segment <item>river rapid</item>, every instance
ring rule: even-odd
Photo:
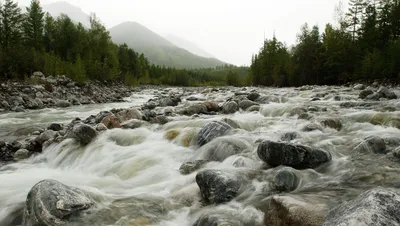
[[[25,139],[29,132],[37,128],[44,128],[53,122],[67,123],[77,117],[84,119],[101,111],[116,108],[139,107],[150,99],[168,93],[183,93],[182,101],[168,117],[171,121],[164,125],[148,124],[136,129],[114,129],[103,132],[89,146],[81,147],[70,139],[52,145],[39,154],[22,161],[4,165],[0,169],[0,225],[20,224],[22,211],[29,189],[43,179],[53,179],[70,186],[79,188],[90,193],[96,201],[97,218],[87,217],[86,225],[130,225],[191,226],[204,215],[230,219],[231,225],[264,225],[263,199],[273,195],[263,189],[270,181],[252,180],[252,187],[230,202],[216,205],[207,205],[201,202],[200,191],[195,179],[198,171],[183,176],[179,170],[182,164],[195,160],[205,159],[220,160],[210,162],[199,169],[217,169],[228,172],[247,170],[257,171],[265,175],[273,174],[282,167],[270,168],[257,156],[257,148],[261,140],[280,141],[285,133],[294,132],[298,135],[290,142],[323,149],[331,153],[333,160],[314,169],[296,170],[301,180],[295,190],[289,193],[281,193],[319,206],[327,211],[342,202],[352,199],[366,190],[378,186],[387,187],[400,191],[400,160],[390,152],[400,146],[400,103],[397,99],[391,100],[368,101],[359,99],[360,91],[347,87],[319,87],[299,88],[222,88],[215,90],[173,88],[145,90],[135,93],[123,103],[77,106],[64,109],[48,109],[19,113],[0,114],[0,140],[15,139]],[[212,146],[197,147],[196,135],[203,126],[212,121],[231,119],[238,126],[224,138],[244,144],[244,148],[238,153],[223,158],[210,156]],[[232,114],[200,114],[193,116],[178,114],[179,110],[198,102],[209,100],[222,104],[228,99],[248,94],[253,91],[259,93],[260,110],[251,112],[240,110]],[[355,154],[355,147],[371,134],[384,139],[388,152],[384,154],[371,153]],[[333,118],[339,119],[342,125],[339,130],[325,126],[320,121]],[[172,107],[157,107],[154,111],[161,113]],[[178,135],[170,137],[170,131],[175,131]],[[392,90],[400,97],[399,88]],[[304,129],[311,124],[314,129]]]

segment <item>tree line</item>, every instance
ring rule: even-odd
[[[125,44],[119,46],[112,41],[109,33],[94,13],[90,17],[90,28],[85,27],[80,23],[75,23],[66,14],[54,19],[50,14],[43,11],[39,0],[32,0],[30,6],[26,8],[26,13],[22,13],[16,1],[6,0],[0,3],[0,78],[7,79],[28,79],[34,71],[41,71],[47,75],[65,75],[78,82],[82,83],[88,80],[113,81],[119,81],[129,85],[148,84],[156,84],[186,86],[211,85],[226,85],[228,71],[236,77],[243,73],[243,69],[227,65],[212,69],[183,70],[151,64],[145,56],[136,52]],[[234,78],[235,86],[244,81]]]
[[[254,85],[281,86],[299,86],[307,84],[322,84],[333,85],[362,80],[388,79],[394,81],[400,81],[400,0],[350,0],[350,8],[346,14],[337,11],[339,26],[334,26],[327,23],[322,34],[317,26],[309,27],[306,23],[301,29],[297,37],[297,44],[289,48],[275,37],[265,40],[264,44],[258,53],[252,57],[249,81]]]

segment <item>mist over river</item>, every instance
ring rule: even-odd
[[[361,99],[359,95],[363,91],[349,87],[316,86],[312,87],[292,88],[172,88],[144,89],[134,93],[122,103],[83,105],[60,109],[52,108],[26,112],[0,114],[0,141],[17,140],[22,143],[31,137],[33,132],[46,129],[51,123],[69,124],[75,118],[85,119],[106,110],[136,107],[144,116],[153,115],[136,128],[116,128],[98,132],[97,137],[85,146],[69,138],[51,144],[40,153],[36,153],[26,159],[2,164],[0,168],[0,226],[21,225],[27,194],[35,184],[43,180],[52,179],[88,193],[94,203],[89,211],[64,225],[157,225],[161,226],[242,225],[267,225],[271,197],[278,197],[306,209],[310,208],[323,220],[330,210],[345,201],[351,200],[367,190],[380,186],[400,192],[400,159],[395,153],[400,144],[400,103],[397,99],[381,98]],[[265,141],[284,143],[296,148],[305,146],[326,152],[329,160],[304,166],[299,164],[271,165],[260,153]],[[213,122],[221,122],[222,127],[229,127],[226,132],[211,140],[205,137],[206,142],[201,143],[201,130]],[[225,183],[219,181],[228,181],[231,187],[237,188],[231,197],[220,197],[221,188],[224,194],[231,194],[232,189],[227,189],[221,185],[213,186],[212,183]],[[181,101],[176,106],[160,104],[160,100],[178,95]],[[283,171],[295,179],[288,182],[286,176],[280,187],[280,176]],[[156,116],[164,116],[168,120],[163,124],[152,120]],[[400,98],[400,89],[392,88],[393,92]],[[181,166],[188,162],[195,162],[186,168]],[[213,174],[212,179],[201,182]],[[370,88],[374,92],[378,92],[378,88]],[[233,107],[228,106],[229,101]]]

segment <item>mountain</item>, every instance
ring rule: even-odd
[[[61,14],[65,14],[69,16],[73,21],[82,23],[85,27],[90,27],[90,24],[89,15],[85,14],[80,8],[73,5],[67,2],[63,1],[59,2],[56,2],[51,4],[43,5],[43,10],[50,13],[55,18],[61,15]]]
[[[187,50],[190,52],[199,56],[208,58],[212,58],[213,56],[202,49],[194,43],[191,42],[180,37],[170,34],[164,37],[166,38],[166,39],[175,45],[179,47]]]
[[[109,30],[111,36],[114,42],[121,44],[125,43],[136,51],[144,54],[149,60],[151,62],[155,64],[181,68],[202,68],[219,66],[225,64],[225,63],[214,58],[207,58],[196,55],[184,49],[180,48],[164,38],[140,24],[135,22],[125,22],[114,27]]]

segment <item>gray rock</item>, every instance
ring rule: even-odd
[[[223,122],[215,121],[209,123],[202,127],[197,136],[197,145],[202,146],[214,139],[218,137],[223,136],[229,132],[232,128],[231,126]]]
[[[373,94],[367,96],[365,99],[369,100],[373,100],[378,101],[381,97],[381,95],[377,93],[373,93]]]
[[[243,100],[239,102],[239,107],[244,110],[246,110],[251,107],[254,106],[260,105],[258,103],[248,100]]]
[[[244,224],[238,219],[236,219],[228,215],[229,216],[224,216],[220,214],[210,213],[211,214],[206,214],[201,216],[193,225],[194,226],[244,226]]]
[[[70,138],[73,138],[79,142],[80,144],[85,145],[89,144],[97,135],[97,132],[90,126],[85,124],[79,123],[78,123],[73,126],[72,133],[70,134],[69,135]]]
[[[55,131],[59,131],[63,130],[63,126],[61,124],[57,123],[53,123],[49,125],[48,129],[51,130]]]
[[[373,91],[371,90],[364,90],[360,92],[359,97],[361,99],[365,99],[369,96],[373,94]]]
[[[247,111],[252,112],[256,112],[260,111],[261,107],[258,105],[254,105],[250,107],[247,109]]]
[[[32,153],[28,150],[24,149],[22,149],[18,150],[18,151],[14,153],[14,160],[17,161],[25,159],[30,157]]]
[[[10,107],[9,103],[5,100],[4,99],[1,103],[1,106],[5,109],[10,109]]]
[[[297,169],[315,168],[327,162],[331,161],[332,157],[330,153],[324,150],[320,149],[315,149],[307,146],[290,144],[270,141],[264,141],[259,144],[257,151],[259,158],[271,166],[275,167],[281,165],[290,166]]]
[[[324,226],[351,226],[355,225],[372,226],[384,225],[391,226],[400,225],[400,194],[387,188],[378,187],[371,190],[364,192],[355,199],[351,201],[343,203],[330,211],[323,225]]]
[[[233,101],[229,101],[229,102],[224,103],[222,107],[222,112],[225,114],[231,114],[237,112],[239,109],[239,107],[237,103]]]
[[[196,182],[199,186],[201,195],[204,201],[208,203],[217,204],[228,202],[235,198],[243,189],[249,182],[245,177],[231,173],[218,170],[205,170],[200,172],[196,176]]]
[[[365,88],[366,87],[362,84],[359,84],[355,85],[353,89],[356,90],[364,90]]]
[[[180,166],[179,170],[182,175],[187,175],[192,173],[198,170],[204,166],[206,164],[210,162],[207,160],[194,160],[196,161],[188,162],[187,162],[181,165],[181,168]]]
[[[281,137],[281,141],[285,141],[286,142],[291,141],[297,138],[298,136],[299,138],[299,134],[296,132],[288,132],[284,134]]]
[[[389,88],[384,87],[380,87],[380,88],[377,93],[383,98],[392,99],[397,99],[397,98],[396,94],[388,89]]]
[[[292,109],[291,109],[289,113],[289,117],[290,115],[291,117],[296,115],[300,115],[308,112],[307,111],[307,110],[301,107],[296,107]]]
[[[342,128],[343,127],[341,122],[340,119],[334,118],[332,119],[326,119],[321,122],[321,123],[323,126],[332,128],[338,130],[339,132]]]
[[[30,100],[26,102],[26,107],[29,109],[40,109],[44,108],[44,104],[43,103],[40,99],[36,98],[34,99],[30,99]]]
[[[102,123],[100,123],[96,125],[96,131],[98,131],[99,132],[108,130],[108,128]]]
[[[37,72],[33,72],[32,76],[40,78],[44,78],[45,76],[42,72],[38,71]]]
[[[18,112],[25,112],[26,110],[22,107],[24,106],[18,106],[14,108],[12,108],[13,111]]]
[[[43,99],[44,97],[43,93],[39,92],[35,92],[37,93],[35,94],[36,98]]]
[[[121,124],[121,128],[126,129],[134,129],[139,128],[148,124],[147,122],[141,120],[135,119],[131,119],[133,120],[130,120]]]
[[[55,105],[56,105],[56,107],[64,108],[72,106],[71,105],[71,103],[65,100],[61,100],[57,101]]]
[[[201,103],[195,103],[197,104],[193,104],[187,108],[186,107],[186,111],[185,111],[187,115],[191,115],[205,113],[208,111],[207,107],[205,105]]]
[[[91,207],[94,203],[90,196],[80,189],[67,186],[55,180],[45,180],[38,183],[30,190],[28,194],[24,211],[22,226],[39,226],[50,225],[54,226],[63,225],[68,225],[68,219],[78,217],[78,215]]]
[[[399,159],[400,159],[400,147],[396,148],[393,152],[393,156]]]
[[[169,122],[170,120],[164,115],[158,115],[155,117],[150,119],[150,123],[163,125]]]
[[[223,121],[221,122],[224,122],[231,126],[232,128],[237,129],[241,128],[239,124],[234,120],[229,118],[225,118],[221,120]]]
[[[258,93],[253,92],[249,94],[248,93],[247,98],[252,101],[256,101],[260,96],[260,94]]]
[[[203,106],[204,105],[207,107],[207,111],[210,112],[218,112],[220,109],[219,105],[218,104],[218,103],[211,101],[205,101],[207,102],[203,102]]]
[[[311,119],[313,117],[307,113],[301,113],[298,117],[298,119],[307,120]]]
[[[388,153],[388,151],[386,147],[385,141],[381,138],[377,136],[367,136],[355,149],[355,150],[357,153],[368,154],[366,153],[384,154]]]
[[[75,87],[75,83],[74,82],[70,82],[65,86],[68,88],[74,88]]]
[[[251,148],[249,144],[246,142],[242,140],[236,138],[228,137],[219,137],[206,144],[200,149],[196,152],[202,152],[203,156],[202,157],[207,160],[214,161],[223,161],[227,158],[233,155],[239,154],[240,153],[247,149]]]
[[[35,139],[39,144],[42,144],[47,141],[53,138],[56,134],[56,132],[52,130],[47,130],[44,132]]]
[[[305,132],[309,132],[313,131],[318,130],[322,131],[323,130],[321,126],[317,124],[311,123],[313,124],[309,124],[305,126],[305,127],[301,130]]]
[[[278,171],[274,178],[274,183],[276,190],[280,191],[281,192],[290,192],[295,190],[298,186],[300,182],[300,179],[298,175],[292,170],[288,168],[285,168]]]

